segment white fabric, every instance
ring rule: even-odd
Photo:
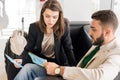
[[[23,51],[25,46],[27,43],[26,39],[24,37],[20,31],[19,30],[15,30],[13,33],[12,37],[10,39],[10,47],[12,51],[13,52],[17,55],[21,55],[22,51]]]
[[[82,59],[78,65],[77,66],[79,67],[65,67],[65,72],[64,70],[63,78],[69,80],[114,80],[114,79],[117,75],[120,70],[120,44],[118,44],[116,40],[111,41],[113,42],[107,44],[100,47],[100,49],[93,57],[88,63],[86,66],[86,68],[80,68],[79,66],[81,63],[84,57]],[[89,54],[89,52],[94,48],[92,47],[85,56]]]

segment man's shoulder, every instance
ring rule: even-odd
[[[111,47],[109,49],[110,52],[114,54],[119,54],[120,56],[120,42],[116,39],[111,43]]]

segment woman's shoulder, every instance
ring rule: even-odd
[[[38,26],[37,23],[38,22],[34,22],[29,24],[31,25],[29,26]]]
[[[70,23],[69,22],[68,18],[64,18],[65,25],[66,24]]]
[[[70,28],[70,21],[66,18],[64,18],[65,26],[65,31],[68,31]]]
[[[30,24],[30,29],[39,29],[39,27],[37,23],[38,22],[34,22]]]
[[[29,33],[35,33],[33,34],[41,33],[41,31],[37,23],[35,22],[33,23],[31,23],[29,27]]]

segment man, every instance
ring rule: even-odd
[[[45,67],[47,71],[47,74],[51,75],[55,75],[58,74],[62,76],[63,76],[64,79],[71,80],[113,80],[117,75],[119,71],[120,63],[120,46],[117,42],[115,38],[115,32],[118,26],[118,21],[116,15],[110,10],[102,10],[97,12],[92,15],[92,19],[93,19],[90,25],[91,25],[91,28],[89,33],[92,39],[93,46],[88,52],[82,59],[77,66],[79,67],[70,67],[60,66],[54,63],[49,62],[45,63]],[[99,52],[98,50],[94,55],[87,63],[83,68],[79,68],[82,66],[83,62],[83,61],[87,55],[89,55],[91,51],[95,48],[94,46],[100,46]]]
[[[47,62],[44,64],[46,71],[48,75],[52,75],[52,79],[48,78],[50,77],[45,77],[42,79],[38,79],[41,80],[61,80],[61,77],[66,80],[113,80],[118,74],[120,66],[120,46],[117,42],[116,38],[115,37],[115,32],[118,26],[118,20],[115,14],[110,10],[103,10],[96,12],[92,15],[91,28],[89,33],[92,39],[93,46],[91,48],[86,54],[80,61],[76,67],[60,66],[56,64],[51,62]],[[36,67],[32,68],[28,70],[34,70],[30,73],[36,72],[39,70],[34,68]],[[61,76],[60,78],[54,77],[53,76],[53,75],[57,75]],[[23,76],[17,75],[20,76],[15,78],[17,79],[18,78]],[[41,74],[40,71],[39,74]],[[31,76],[30,74],[29,76]]]

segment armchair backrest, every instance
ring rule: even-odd
[[[92,42],[91,41],[88,33],[90,26],[89,27],[89,22],[70,22],[70,31],[71,37],[73,48],[73,49],[75,56],[77,62],[79,62],[79,61],[90,48],[92,46]]]
[[[120,80],[120,72],[119,72],[115,79],[113,80]]]

